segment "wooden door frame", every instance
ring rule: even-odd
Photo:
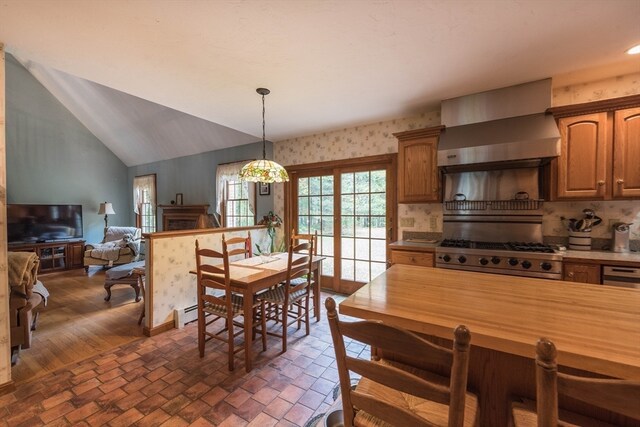
[[[397,240],[397,190],[397,153],[380,155],[296,165],[285,166],[290,176],[290,181],[284,184],[284,221],[287,226],[285,230],[285,238],[289,239],[291,229],[297,217],[294,213],[294,207],[293,200],[297,194],[299,178],[323,175],[333,175],[334,179],[334,259],[341,259],[341,245],[336,244],[339,234],[335,230],[341,230],[340,212],[338,209],[340,205],[337,195],[341,194],[341,185],[340,174],[344,172],[355,172],[368,170],[372,167],[381,166],[387,171],[387,242],[386,257],[388,262],[390,255],[388,243]],[[336,291],[345,291],[340,285],[341,272],[335,262],[334,277],[322,276],[323,287]],[[346,293],[351,293],[359,287],[358,282],[346,282]]]

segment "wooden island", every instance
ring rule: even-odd
[[[558,350],[558,365],[567,372],[640,380],[640,290],[559,281],[394,264],[390,269],[356,292],[340,304],[340,314],[367,319],[375,319],[429,336],[435,341],[442,343],[452,338],[455,326],[463,324],[470,328],[472,349],[470,355],[469,388],[478,393],[482,426],[507,426],[510,419],[510,401],[513,396],[535,398],[535,345],[540,336],[553,340]],[[409,361],[419,366],[439,370],[424,361]],[[614,420],[621,426],[625,421]]]

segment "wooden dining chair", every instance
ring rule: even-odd
[[[260,309],[260,315],[256,316],[252,313],[243,313],[243,297],[232,292],[229,271],[229,254],[226,241],[223,234],[222,239],[222,253],[209,249],[201,249],[197,239],[195,248],[197,272],[198,324],[198,345],[200,357],[204,357],[205,343],[211,339],[216,339],[227,343],[228,349],[228,362],[229,370],[234,370],[234,355],[244,349],[243,345],[235,346],[234,339],[244,332],[244,324],[234,319],[238,317],[243,317],[243,322],[250,322],[253,331],[258,327],[256,319],[260,321],[260,330],[262,338],[263,351],[266,351],[266,322],[264,312],[264,304],[257,300],[253,305],[253,310]],[[211,325],[219,319],[224,319],[224,327],[214,332],[207,330]]]
[[[299,243],[310,242],[312,243],[313,251],[312,255],[317,256],[317,231],[313,234],[296,234],[294,229],[291,230],[291,238],[295,246],[299,244]],[[307,281],[307,276],[301,276],[291,280],[290,285],[297,286]],[[316,282],[316,273],[312,271],[310,285],[312,290],[315,290]],[[267,310],[274,309],[276,314],[275,317],[277,324],[279,320],[279,310],[278,306],[273,306],[275,307],[268,306]],[[315,299],[320,297],[313,291],[310,296],[312,302],[310,307],[315,307]],[[306,251],[301,248],[302,253]],[[318,289],[318,294],[321,292]]]
[[[313,241],[298,244],[294,244],[293,238],[291,238],[288,253],[288,259],[286,281],[256,296],[264,303],[268,304],[275,309],[265,311],[268,320],[273,320],[281,324],[282,330],[280,334],[270,331],[266,333],[282,338],[282,351],[287,352],[287,330],[292,324],[297,323],[297,328],[300,329],[301,323],[305,322],[306,336],[310,334],[309,321],[309,305],[311,281],[311,272],[313,248]],[[294,280],[302,277],[306,278],[294,285]]]
[[[461,325],[454,329],[453,350],[433,344],[411,332],[376,321],[344,322],[340,321],[333,298],[327,298],[325,304],[336,356],[340,385],[345,426],[472,426],[478,424],[477,397],[466,390],[470,343],[470,331]],[[375,361],[350,357],[345,351],[344,336],[384,351],[428,361],[450,368],[451,377],[447,378],[403,364],[382,359]],[[349,372],[353,372],[363,376],[354,390],[351,386]]]
[[[250,231],[246,238],[242,237],[232,237],[226,241],[228,249],[229,258],[236,257],[241,255],[245,258],[249,258],[253,256],[252,245],[252,241]]]
[[[600,379],[577,376],[558,372],[557,359],[557,351],[553,342],[545,338],[541,338],[538,342],[536,348],[536,402],[525,400],[514,402],[513,407],[514,426],[519,427],[537,426],[541,427],[574,426],[607,426],[611,425],[599,420],[577,413],[559,409],[558,401],[559,395],[585,403],[631,419],[626,425],[640,425],[640,381],[636,381],[613,379]]]

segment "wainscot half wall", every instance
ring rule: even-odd
[[[264,248],[269,241],[265,226],[235,228],[221,228],[197,230],[184,230],[152,233],[143,235],[147,246],[146,261],[146,279],[144,333],[148,336],[152,336],[174,327],[176,310],[180,311],[193,307],[197,304],[197,285],[196,276],[190,272],[196,270],[195,249],[195,243],[197,239],[201,248],[207,248],[222,252],[222,234],[225,238],[238,237],[245,237],[250,231],[252,239],[254,253],[257,244]]]

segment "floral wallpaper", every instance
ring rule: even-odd
[[[640,94],[640,72],[631,74],[613,77],[596,81],[555,88],[553,89],[552,102],[553,106],[569,105],[627,96]]]
[[[188,272],[195,269],[195,241],[198,240],[200,247],[210,248],[218,251],[222,251],[222,232],[215,231],[206,234],[166,237],[154,237],[150,242],[153,256],[152,265],[153,283],[152,287],[153,297],[153,325],[148,325],[152,328],[173,320],[174,310],[189,307],[197,304],[196,283],[196,276]],[[266,228],[250,229],[254,250],[256,243],[263,247],[267,241]],[[246,237],[248,231],[231,231],[227,229],[223,232],[226,238],[241,236]]]
[[[284,166],[334,160],[397,152],[397,140],[392,133],[440,125],[440,111],[428,112],[412,117],[379,122],[367,125],[319,133],[308,136],[276,142],[274,146],[274,159]],[[610,220],[617,220],[635,223],[631,229],[631,239],[640,239],[640,203],[636,201],[613,201],[609,202],[547,202],[544,206],[545,211],[543,227],[543,235],[565,237],[569,234],[560,221],[560,215],[569,218],[579,216],[584,208],[591,207],[603,218],[603,224],[592,231],[593,238],[611,238]],[[591,82],[553,88],[552,101],[553,106],[587,102],[636,94],[640,94],[640,73],[618,76]],[[428,204],[400,204],[398,208],[398,235],[401,239],[404,232],[442,232],[442,206],[438,202]],[[276,212],[283,213],[284,207],[283,185],[274,185],[274,208]]]
[[[392,133],[435,126],[440,124],[440,110],[425,113],[412,117],[379,122],[363,126],[319,133],[313,135],[281,141],[274,144],[274,157],[277,162],[285,166],[335,160],[370,156],[397,152],[397,140]],[[277,213],[284,213],[284,193],[282,185],[274,185],[274,208]],[[421,214],[420,221],[428,221],[427,217]],[[399,219],[403,214],[399,212]],[[403,232],[401,227],[399,236]]]

